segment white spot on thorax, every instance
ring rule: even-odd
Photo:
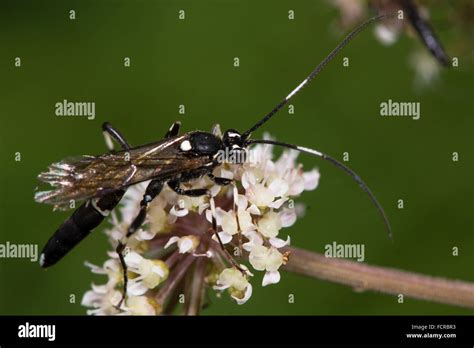
[[[183,141],[180,145],[180,149],[183,151],[188,151],[192,149],[191,143],[187,140]]]

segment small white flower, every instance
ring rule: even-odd
[[[282,226],[281,220],[279,214],[272,211],[268,211],[258,222],[258,230],[264,237],[268,238],[272,238],[277,236],[279,231]]]
[[[164,208],[160,206],[152,205],[151,203],[147,218],[149,223],[149,233],[154,236],[150,238],[143,238],[143,240],[149,240],[153,238],[156,234],[162,232],[166,229],[167,225],[167,220],[166,218],[167,214]]]
[[[268,187],[273,193],[275,197],[281,197],[285,196],[289,189],[289,186],[287,182],[281,178],[278,177],[271,181],[271,182],[268,186]]]
[[[415,79],[414,83],[417,88],[424,88],[429,86],[436,82],[439,77],[441,70],[439,63],[424,49],[413,52],[410,57],[410,66],[414,69],[415,73]]]
[[[320,174],[318,170],[316,169],[311,170],[311,171],[303,173],[304,185],[304,189],[307,191],[311,191],[317,188],[320,178]]]
[[[207,205],[207,197],[208,196],[205,195],[197,197],[183,196],[179,196],[178,200],[178,204],[181,209],[186,209],[189,211],[196,211],[200,208]],[[201,188],[205,186],[204,182],[201,186],[192,185],[194,186],[192,187],[201,187]],[[219,190],[220,186],[216,185]],[[216,191],[215,194],[218,194],[218,191]],[[217,189],[212,189],[215,190]]]
[[[155,315],[157,311],[153,303],[150,298],[143,296],[129,296],[126,302],[125,309],[125,314],[136,315]]]
[[[218,223],[222,226],[222,230],[230,235],[233,235],[238,233],[239,232],[238,225],[235,212],[233,211],[226,212],[226,211],[221,210],[220,214],[220,223]]]
[[[146,181],[130,187],[122,199],[121,204],[120,211],[121,219],[124,225],[128,226],[133,220],[137,215],[140,208],[140,202],[142,198],[146,188],[150,181]]]
[[[393,44],[397,41],[399,35],[399,31],[393,28],[383,24],[380,24],[375,26],[375,35],[380,42],[385,45],[389,46]]]
[[[116,284],[122,281],[123,274],[118,260],[114,259],[109,259],[104,262],[103,267],[97,266],[85,261],[85,265],[91,269],[92,273],[99,274],[107,275],[108,279],[107,286],[110,288],[114,288]]]
[[[297,213],[296,213],[295,209],[290,209],[284,208],[282,212],[279,214],[280,216],[281,225],[283,228],[292,226],[296,221],[297,217]]]
[[[260,246],[255,246],[250,253],[249,260],[252,265],[256,270],[263,271],[263,270],[270,271],[276,271],[283,263],[283,256],[276,248],[272,247],[269,248],[262,245]]]
[[[220,274],[214,287],[214,289],[219,290],[223,290],[228,289],[230,293],[232,298],[235,299],[238,304],[243,304],[248,301],[251,296],[252,292],[252,287],[245,276],[238,270],[234,268],[225,268]]]
[[[281,248],[286,247],[284,246],[290,245],[290,240],[291,242],[290,236],[288,236],[286,241],[282,240],[284,239],[276,238],[270,238],[269,241],[272,246],[278,249]]]
[[[115,314],[119,311],[116,308],[122,296],[119,290],[112,289],[106,285],[99,285],[92,284],[92,290],[87,291],[82,298],[81,305],[87,307],[94,308],[87,311],[87,315],[106,315]]]
[[[232,241],[233,237],[229,233],[222,231],[223,232],[218,232],[219,238],[224,245],[229,243]],[[213,240],[218,241],[218,239],[214,234],[212,237]]]
[[[260,234],[255,231],[251,231],[243,235],[249,240],[249,241],[245,243],[242,245],[243,249],[250,252],[253,248],[255,246],[261,246],[263,243],[263,239]]]
[[[191,253],[195,251],[199,244],[199,239],[198,237],[193,235],[188,235],[190,236],[186,236],[180,237],[174,236],[170,238],[164,247],[165,249],[169,247],[171,245],[177,243],[179,251],[179,253],[183,254],[186,253]]]
[[[279,271],[267,271],[264,276],[262,283],[262,286],[266,286],[271,284],[275,284],[279,282],[280,280],[280,275]]]
[[[227,212],[217,208],[219,218],[217,219],[218,223],[222,228],[222,230],[232,236],[240,232],[244,233],[249,231],[255,229],[255,227],[252,222],[252,218],[250,212],[242,209],[238,209],[237,215],[235,211],[231,210]]]
[[[165,280],[169,274],[169,270],[166,264],[160,260],[147,260],[137,253],[132,251],[125,256],[125,261],[129,270],[138,275],[138,277],[130,279],[130,283],[127,290],[130,295],[136,295],[134,296],[142,295],[150,289],[153,289]]]
[[[254,204],[258,207],[267,207],[273,202],[275,197],[274,192],[263,184],[251,184],[246,191],[246,196],[249,201]]]
[[[262,284],[262,286],[279,282],[280,276],[278,271],[279,267],[283,264],[283,256],[276,248],[272,247],[269,248],[262,245],[260,246],[254,246],[251,251],[249,256],[249,260],[254,269],[261,271],[266,271]]]
[[[258,144],[252,148],[251,153],[249,157],[252,161],[244,164],[244,167],[246,171],[256,166],[261,166],[262,164],[269,163],[272,161],[273,154],[272,153],[273,145],[265,144]],[[262,137],[266,140],[273,140],[266,131]]]
[[[170,211],[170,214],[175,216],[178,217],[182,217],[186,216],[189,212],[189,210],[188,209],[183,207],[183,209],[179,204],[173,206]]]

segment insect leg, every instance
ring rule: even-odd
[[[233,185],[233,208],[236,213],[235,215],[237,224],[238,236],[238,242],[239,256],[242,256],[243,241],[242,240],[242,234],[239,217],[238,209],[238,190],[234,182]]]
[[[216,184],[221,186],[225,186],[228,185],[234,181],[231,179],[221,177],[217,177],[215,176],[211,173],[207,174],[207,176]]]
[[[134,233],[143,223],[146,217],[147,209],[149,204],[161,191],[163,187],[163,181],[157,179],[151,181],[148,185],[145,191],[144,195],[140,204],[140,210],[138,214],[133,221],[129,227],[126,236],[128,237]]]
[[[219,124],[214,124],[211,130],[211,133],[219,137],[220,139],[222,136],[222,132]]]
[[[182,195],[188,196],[195,197],[206,195],[208,194],[208,190],[206,189],[192,189],[186,190],[181,188],[180,185],[181,182],[178,180],[169,180],[168,183],[169,187],[177,193],[177,194]]]
[[[151,181],[147,187],[142,200],[140,204],[141,207],[139,213],[132,223],[129,227],[126,236],[128,237],[136,231],[143,223],[146,217],[147,208],[149,203],[161,192],[164,182],[161,180],[156,179]],[[165,136],[166,138],[177,135],[179,131],[181,123],[177,120],[171,127]],[[136,172],[136,167],[134,166]]]
[[[108,145],[109,150],[113,150],[113,145],[109,137],[113,139],[121,146],[123,150],[129,150],[130,146],[121,133],[108,122],[103,122],[102,127],[106,141],[107,147]]]
[[[147,187],[143,198],[140,204],[141,207],[139,213],[127,230],[126,238],[127,238],[135,232],[143,223],[146,217],[148,205],[161,191],[163,186],[163,181],[157,180],[152,180]],[[122,297],[116,308],[119,309],[126,298],[128,282],[127,267],[125,260],[124,253],[127,244],[119,240],[116,249],[116,253],[117,253],[122,267],[124,283]],[[173,124],[165,135],[165,138],[176,136],[179,132],[181,123],[178,121]],[[117,130],[114,134],[119,134]],[[124,141],[123,136],[122,139]]]
[[[235,260],[225,247],[217,231],[217,222],[215,216],[215,203],[213,198],[210,199],[211,210],[212,214],[211,215],[211,225],[210,232],[212,232],[214,236],[215,235],[220,246],[225,256],[232,265],[237,269],[246,277],[247,273]]]
[[[127,231],[126,238],[130,237],[143,223],[146,217],[148,205],[161,191],[163,186],[163,180],[152,180],[148,185],[146,189],[142,200],[140,203],[140,210],[138,214],[133,221],[129,227]],[[126,299],[128,280],[127,271],[127,267],[124,254],[126,244],[119,240],[116,250],[122,267],[123,273],[124,285],[123,290],[122,297],[120,301],[116,307],[119,308]]]
[[[179,134],[180,126],[181,128],[181,122],[179,121],[175,121],[177,122],[174,122],[168,131],[165,136],[165,138],[167,138],[175,136]]]

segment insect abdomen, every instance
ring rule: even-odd
[[[97,211],[88,201],[82,205],[63,223],[49,240],[43,249],[40,260],[40,265],[45,268],[53,265],[61,259],[92,231],[96,227],[103,221],[104,216]]]
[[[101,223],[108,214],[118,203],[124,194],[124,190],[119,190],[108,194],[98,199],[91,199],[81,205],[58,229],[48,241],[42,251],[40,259],[40,265],[45,268],[53,265],[59,261],[81,241],[95,228]]]

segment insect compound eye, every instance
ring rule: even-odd
[[[189,142],[191,146],[191,151],[197,154],[208,155],[212,155],[216,153],[222,149],[222,141],[214,135],[210,133],[204,132],[196,132],[191,135]]]

